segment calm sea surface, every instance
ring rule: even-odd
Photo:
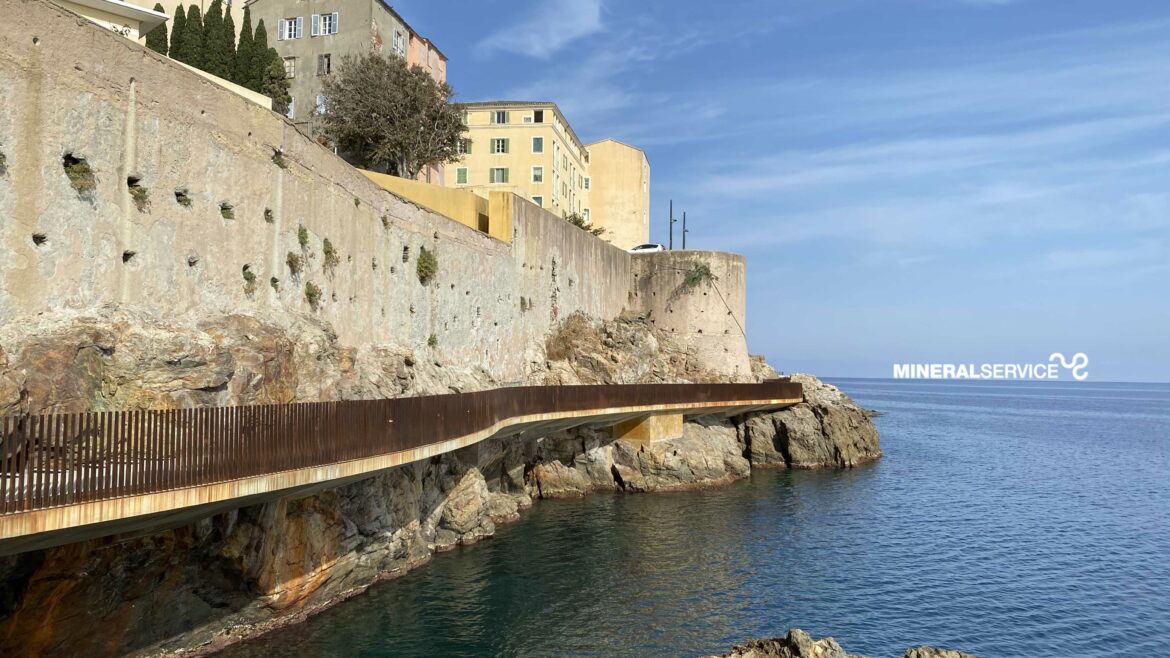
[[[836,638],[849,650],[882,658],[921,643],[959,647],[983,657],[1170,657],[1170,385],[1043,383],[954,383],[835,379],[861,405],[886,412],[877,420],[886,457],[877,464],[848,471],[755,473],[750,480],[724,488],[680,494],[598,495],[577,501],[542,502],[488,541],[443,555],[414,573],[382,585],[301,625],[226,652],[233,657],[311,656],[691,656],[724,651],[737,641],[783,633],[792,626]]]

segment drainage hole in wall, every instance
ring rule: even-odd
[[[48,241],[46,234],[42,233],[34,233],[32,236],[32,240],[35,246],[40,247],[45,245]]]
[[[126,264],[133,260],[136,255],[136,252],[132,250],[125,250],[122,255],[122,263]]]

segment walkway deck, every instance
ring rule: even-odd
[[[147,531],[189,522],[215,512],[309,490],[337,486],[386,469],[456,450],[492,437],[559,430],[584,425],[607,425],[640,416],[667,413],[694,415],[776,409],[801,402],[801,385],[782,380],[757,384],[680,384],[516,387],[469,393],[377,400],[214,408],[103,412],[0,418],[0,556],[107,535]]]

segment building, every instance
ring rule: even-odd
[[[186,12],[191,5],[199,7],[201,15],[205,15],[213,0],[132,0],[136,3],[153,7],[156,2],[162,5],[164,13],[173,18],[176,9],[181,5]],[[238,41],[238,36],[242,25],[245,0],[220,0],[225,12],[231,15]]]
[[[292,98],[287,116],[307,134],[316,135],[319,131],[318,119],[325,109],[322,78],[331,73],[344,57],[372,52],[397,55],[406,59],[407,64],[422,66],[437,82],[446,82],[447,57],[428,39],[420,35],[384,0],[251,0],[248,4],[254,26],[263,19],[268,32],[268,42],[283,58]],[[420,180],[443,184],[443,167],[434,167],[419,173]]]
[[[587,223],[607,229],[601,237],[624,249],[649,241],[649,164],[643,151],[608,138],[587,146],[580,140],[557,105],[551,102],[490,101],[465,103],[468,134],[460,146],[461,160],[448,168],[447,186],[471,189],[482,194],[492,191],[511,191],[558,215],[579,214]]]
[[[86,18],[96,24],[137,42],[148,32],[169,19],[167,15],[132,3],[119,0],[57,0],[61,6]]]
[[[616,245],[627,248],[648,242],[650,201],[649,187],[650,167],[644,150],[607,138],[588,145],[589,156],[590,198],[592,223],[606,230],[604,237]]]

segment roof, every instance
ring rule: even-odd
[[[139,22],[139,32],[143,35],[158,26],[170,19],[165,13],[159,12],[126,2],[122,0],[66,0],[67,3],[99,10],[121,17]]]
[[[568,121],[564,114],[556,103],[551,101],[517,101],[497,100],[495,101],[484,101],[464,102],[459,104],[465,107],[478,108],[501,107],[527,107],[540,106],[551,107],[561,120],[568,132],[579,148],[587,153],[587,148],[577,135]]]
[[[629,144],[613,138],[604,138],[586,145],[588,146],[592,146],[606,141],[613,142],[622,146],[624,146],[633,150],[639,151],[645,154],[644,149]]]

